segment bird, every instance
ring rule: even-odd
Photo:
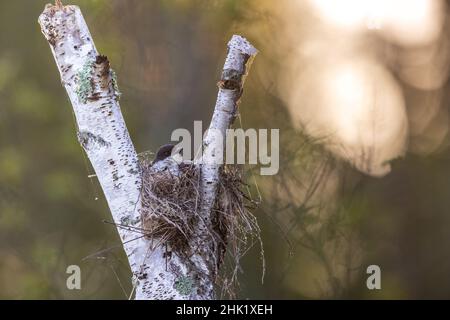
[[[159,148],[156,154],[156,156],[152,163],[152,165],[156,164],[157,162],[162,161],[171,156],[172,154],[173,148],[174,150],[175,145],[171,144],[166,144],[159,147]]]
[[[165,144],[160,147],[157,152],[154,160],[151,165],[154,170],[159,171],[164,171],[168,170],[172,175],[178,176],[187,169],[192,167],[193,161],[183,160],[179,152],[175,149],[175,145],[171,144]]]
[[[172,155],[175,146],[172,144],[165,144],[160,147],[157,152],[155,158],[151,164],[151,168],[155,171],[160,172],[168,171],[171,175],[175,176],[179,176],[180,174],[178,163],[174,157],[176,154]]]

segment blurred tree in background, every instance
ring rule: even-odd
[[[422,49],[416,44],[404,47],[378,34],[364,35],[357,45],[372,53],[391,72],[403,98],[409,126],[409,150],[404,157],[394,161],[390,173],[382,178],[374,178],[359,172],[323,145],[321,138],[308,136],[299,124],[291,101],[279,87],[314,82],[312,78],[303,80],[288,76],[286,70],[310,66],[309,59],[297,59],[299,66],[292,63],[292,54],[309,52],[319,65],[324,58],[314,45],[309,51],[302,46],[310,37],[323,39],[328,56],[338,56],[335,41],[349,43],[342,33],[325,34],[321,22],[306,9],[292,10],[288,1],[248,0],[150,0],[81,0],[72,2],[81,7],[100,52],[108,55],[117,73],[122,93],[121,106],[137,152],[152,150],[169,141],[171,132],[177,128],[193,129],[194,119],[209,123],[216,96],[216,83],[221,71],[227,41],[234,32],[247,37],[260,51],[246,85],[245,98],[241,104],[240,124],[245,128],[280,128],[280,173],[275,176],[258,176],[255,168],[249,168],[248,179],[253,195],[262,195],[262,203],[256,214],[262,229],[266,262],[266,277],[261,285],[261,263],[257,245],[244,259],[240,298],[450,298],[450,285],[445,281],[450,270],[450,196],[450,152],[448,146],[448,72],[436,86],[410,81],[399,57]],[[114,226],[103,222],[111,220],[108,208],[92,170],[77,141],[72,112],[47,45],[40,32],[37,19],[47,0],[0,2],[0,159],[0,299],[92,299],[96,298],[125,299],[131,290],[130,273]],[[82,273],[82,291],[69,291],[66,287],[66,267],[73,264],[81,265]],[[382,272],[382,291],[369,291],[366,287],[366,267],[372,264],[380,265]],[[448,27],[445,21],[440,38],[443,46],[448,46]],[[432,73],[419,73],[413,80],[428,74],[431,81],[439,76]],[[297,90],[316,98],[321,92],[303,91]],[[433,111],[426,124],[422,120]]]

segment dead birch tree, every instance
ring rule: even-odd
[[[79,7],[70,5],[64,6],[57,0],[55,5],[48,4],[38,20],[42,31],[49,44],[61,76],[61,81],[69,96],[76,119],[78,140],[87,154],[101,185],[129,261],[133,277],[134,295],[136,299],[214,299],[217,281],[227,248],[237,265],[242,251],[237,242],[232,240],[240,233],[254,234],[259,232],[255,219],[244,207],[245,196],[242,192],[240,176],[236,168],[223,166],[219,160],[223,158],[225,132],[232,124],[237,114],[245,76],[251,59],[256,55],[257,51],[247,40],[239,36],[233,36],[228,45],[228,53],[219,85],[219,92],[210,127],[203,141],[204,156],[193,163],[186,162],[178,163],[170,156],[157,166],[148,162],[140,163],[127,129],[119,104],[120,94],[115,73],[111,67],[107,57],[99,54]]]

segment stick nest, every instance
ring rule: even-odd
[[[141,163],[143,180],[141,196],[141,212],[142,226],[146,238],[157,241],[165,246],[167,260],[174,253],[187,262],[192,255],[199,253],[195,251],[198,246],[198,226],[202,219],[199,215],[200,199],[200,169],[197,165],[184,163],[179,166],[179,175],[174,175],[169,170],[161,171],[156,171],[148,160]],[[222,289],[221,295],[233,298],[238,284],[237,275],[240,270],[240,260],[251,247],[257,242],[261,245],[261,257],[264,271],[264,262],[262,242],[260,236],[260,230],[255,217],[250,211],[257,207],[257,202],[250,198],[248,190],[242,179],[243,171],[241,166],[227,165],[221,168],[216,200],[210,218],[212,223],[207,235],[201,235],[202,243],[206,243],[207,250],[202,249],[202,254],[212,257],[215,265],[210,267],[216,276],[216,282]]]

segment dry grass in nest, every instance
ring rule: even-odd
[[[191,252],[195,233],[199,220],[200,193],[199,189],[200,173],[199,167],[192,165],[180,166],[180,175],[172,175],[168,170],[160,172],[153,169],[150,162],[144,162],[142,166],[143,176],[143,185],[141,195],[142,208],[141,210],[142,224],[146,237],[150,239],[156,239],[168,247],[179,256],[187,259],[196,252]],[[237,275],[241,271],[240,260],[257,241],[261,246],[261,253],[264,273],[264,261],[260,230],[255,217],[250,210],[255,209],[257,204],[243,191],[248,189],[242,180],[242,168],[238,166],[225,165],[221,171],[217,197],[211,214],[212,230],[208,233],[211,243],[209,255],[215,255],[221,271],[218,275],[217,282],[222,289],[222,296],[234,297],[235,288],[238,284]]]
[[[150,239],[161,239],[171,247],[175,251],[185,252],[189,247],[189,242],[194,232],[197,208],[198,188],[197,189],[199,174],[193,165],[185,168],[180,176],[172,175],[168,170],[160,172],[153,170],[150,164],[143,167],[143,183],[141,195],[141,212],[142,224],[146,237]]]

